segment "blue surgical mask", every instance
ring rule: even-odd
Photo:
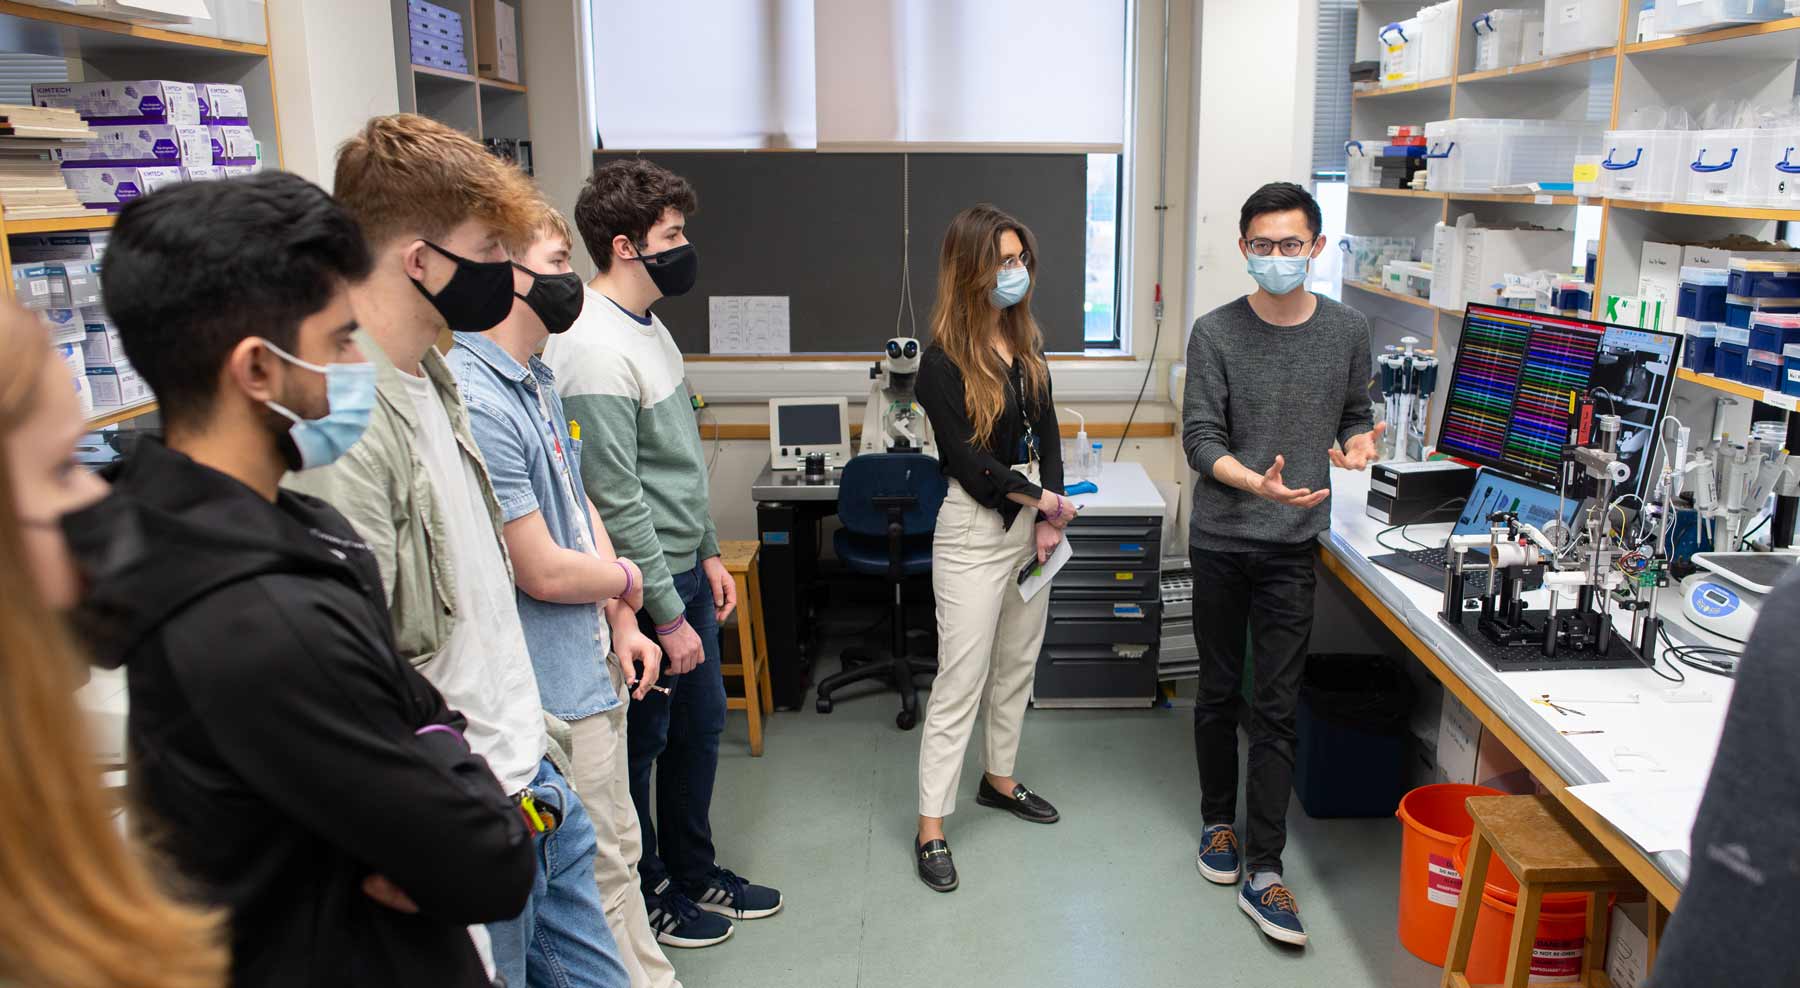
[[[997,309],[1006,309],[1021,301],[1030,288],[1030,275],[1028,269],[1022,266],[1001,269],[998,276],[996,286],[990,293],[990,299]]]
[[[1261,288],[1273,295],[1284,295],[1297,289],[1304,283],[1311,257],[1260,256],[1248,254],[1248,270],[1252,277]]]
[[[326,376],[328,413],[319,419],[305,419],[275,401],[264,402],[269,408],[293,423],[287,434],[290,443],[283,443],[283,454],[290,468],[299,471],[325,466],[336,461],[359,441],[368,426],[376,399],[376,372],[373,364],[365,362],[316,365],[295,357],[266,340],[262,344],[283,360],[303,369]]]

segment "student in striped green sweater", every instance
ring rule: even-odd
[[[705,947],[731,936],[733,920],[771,916],[783,906],[779,892],[744,880],[715,862],[709,814],[726,706],[719,660],[719,625],[736,607],[734,584],[722,564],[710,511],[706,466],[680,351],[649,307],[658,299],[688,291],[696,279],[697,255],[685,235],[686,216],[698,207],[689,182],[648,161],[634,158],[610,162],[596,169],[581,191],[575,210],[576,226],[599,272],[587,287],[582,313],[570,331],[551,338],[544,355],[566,409],[580,427],[582,483],[605,519],[618,553],[639,563],[645,579],[641,620],[653,630],[668,660],[663,687],[631,705],[626,719],[630,788],[644,835],[640,873],[651,925],[664,945]],[[651,805],[651,771],[657,772],[655,813]]]

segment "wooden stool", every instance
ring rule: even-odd
[[[760,542],[753,540],[720,542],[720,558],[735,584],[738,603],[737,620],[740,662],[721,665],[721,674],[741,676],[744,684],[744,697],[727,697],[727,710],[747,710],[751,754],[759,757],[763,752],[762,717],[773,712],[768,659],[768,644],[762,617],[758,560]]]
[[[1628,871],[1549,796],[1544,796],[1471,797],[1466,803],[1474,828],[1442,983],[1443,988],[1470,988],[1465,971],[1471,954],[1491,857],[1497,855],[1519,881],[1519,903],[1512,931],[1504,986],[1508,988],[1527,988],[1544,895],[1551,892],[1642,893]],[[1583,969],[1578,980],[1566,984],[1600,988],[1611,984],[1605,973],[1607,906],[1604,895],[1594,894],[1589,899]]]

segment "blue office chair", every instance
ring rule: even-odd
[[[842,468],[837,511],[844,528],[835,533],[834,545],[837,557],[853,572],[886,577],[892,588],[892,654],[884,657],[878,651],[853,646],[843,653],[844,669],[818,684],[817,710],[822,714],[832,711],[832,693],[850,684],[872,679],[887,679],[900,695],[903,706],[895,721],[902,730],[910,730],[919,721],[915,673],[935,673],[937,663],[909,657],[907,647],[902,588],[905,578],[930,572],[932,532],[948,486],[935,458],[915,453],[859,455]]]

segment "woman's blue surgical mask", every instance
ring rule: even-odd
[[[296,471],[316,468],[335,462],[359,441],[368,426],[376,400],[376,372],[373,364],[367,362],[318,365],[301,360],[266,340],[261,340],[264,346],[287,363],[326,376],[328,407],[326,415],[317,419],[305,419],[275,401],[264,402],[270,409],[293,423],[286,435],[289,441],[280,444],[289,468]]]
[[[1030,287],[1030,274],[1026,267],[1021,265],[1016,267],[1002,268],[999,273],[995,287],[990,294],[990,299],[996,308],[1003,309],[1009,308],[1023,299]]]
[[[1259,286],[1272,295],[1286,295],[1304,284],[1310,260],[1310,256],[1286,257],[1276,255],[1262,256],[1247,254],[1249,273]]]

